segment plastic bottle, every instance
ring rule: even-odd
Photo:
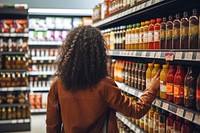
[[[139,35],[139,49],[143,49],[143,45],[144,35],[144,27],[145,23],[143,22],[141,22],[140,30]]]
[[[199,112],[200,112],[200,72],[197,79],[196,92],[196,107]]]
[[[183,123],[183,120],[178,116],[176,116],[176,119],[173,124],[173,129],[174,129],[173,133],[181,133],[181,127]]]
[[[173,33],[172,48],[175,49],[180,49],[180,23],[181,25],[180,16],[179,14],[176,14],[176,18],[173,22]]]
[[[181,37],[180,35],[181,39],[181,43],[180,46],[181,44],[181,49],[188,49],[188,45],[189,31],[189,23],[188,16],[188,12],[185,11],[183,14],[184,16],[181,20],[181,35],[180,33]]]
[[[166,79],[168,71],[168,65],[163,65],[163,68],[160,74],[160,98],[162,99],[166,99]]]
[[[159,119],[158,132],[161,133],[165,133],[166,131],[166,123],[167,115],[165,111],[166,110],[162,110],[160,116],[159,114]]]
[[[154,69],[152,70],[151,79],[153,78],[160,69],[160,65],[158,64],[154,64]],[[159,97],[160,96],[160,92],[158,91],[157,93],[157,97]]]
[[[166,120],[166,133],[174,133],[173,130],[173,124],[175,119],[175,115],[174,115],[171,113],[169,113],[169,115]]]
[[[160,28],[161,26],[160,30],[161,28],[160,33],[160,48],[162,49],[166,49],[166,17],[163,17],[163,23],[162,21]]]
[[[142,73],[142,82],[141,89],[143,92],[146,88],[146,74],[147,64],[143,64]]]
[[[135,45],[134,49],[139,49],[139,37],[140,27],[140,23],[138,23],[136,24],[135,33]]]
[[[153,116],[155,111],[155,107],[153,106],[151,106],[151,108],[149,112],[149,118],[148,122],[149,124],[148,129],[148,133],[153,133],[153,123],[154,117]]]
[[[143,31],[144,31],[143,34],[144,32],[143,41],[143,49],[148,49],[148,31],[149,21],[145,21],[145,25]]]
[[[173,25],[172,18],[173,20],[172,16],[169,16],[169,19],[166,24],[166,43],[167,41],[166,45],[166,49],[172,49],[172,35],[173,31],[172,33],[173,29]]]
[[[193,133],[193,129],[191,124],[188,120],[184,120],[184,123],[181,127],[181,133]]]
[[[160,113],[158,106],[157,108],[156,106],[156,112],[155,110],[154,114],[153,118],[154,116],[153,127],[153,133],[158,133],[159,117]]]
[[[148,87],[151,81],[151,75],[153,68],[153,64],[152,63],[148,63],[148,67],[146,73],[146,89]]]
[[[156,23],[154,27],[154,49],[160,49],[160,32],[161,26],[162,18],[157,18],[156,21]]]
[[[151,19],[150,21],[150,25],[148,27],[148,49],[154,49],[154,29],[155,19]]]

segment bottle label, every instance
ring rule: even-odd
[[[167,31],[166,35],[167,39],[171,39],[172,37],[172,30],[171,29],[167,29],[166,33]]]
[[[148,87],[151,81],[151,78],[146,78],[146,89]]]
[[[189,28],[185,26],[182,26],[181,31],[181,37],[184,38],[188,36],[189,32]]]
[[[166,127],[165,123],[160,123],[159,121],[159,133],[165,133],[165,125]]]
[[[166,133],[173,133],[173,127],[171,126],[166,126]]]
[[[197,88],[196,91],[196,100],[199,101],[200,101],[200,88]]]
[[[173,95],[173,84],[169,83],[166,83],[166,93],[170,95]]]
[[[166,37],[166,30],[162,29],[161,28],[160,35],[161,40],[164,40]]]
[[[139,43],[139,34],[137,32],[135,35],[135,43]]]
[[[186,86],[184,86],[184,98],[188,98],[188,87]]]
[[[154,42],[159,42],[160,40],[160,31],[159,30],[155,30],[154,33]]]
[[[149,31],[148,34],[148,42],[153,42],[153,31]]]
[[[149,119],[149,127],[152,128],[153,128],[153,121],[151,117]]]
[[[144,32],[140,33],[139,43],[143,43],[143,33]]]
[[[147,43],[148,41],[148,33],[146,32],[144,32],[143,37],[143,43]]]
[[[166,92],[166,82],[164,81],[160,81],[160,91],[162,92]]]
[[[199,25],[194,24],[190,23],[190,29],[189,34],[190,32],[191,37],[196,36],[198,35]]]
[[[179,38],[180,36],[180,28],[174,27],[173,32],[173,38]]]
[[[183,97],[184,93],[184,87],[180,85],[174,85],[174,97]]]

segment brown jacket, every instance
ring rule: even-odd
[[[117,126],[116,117],[116,112],[120,112],[129,117],[140,118],[146,114],[150,108],[151,105],[156,96],[156,92],[155,92],[154,88],[147,88],[143,94],[137,102],[138,103],[132,103],[128,98],[121,94],[120,90],[115,83],[113,79],[107,77],[101,80],[95,87],[77,91],[74,92],[64,89],[65,88],[61,80],[57,76],[53,82],[50,89],[48,96],[47,115],[46,123],[47,125],[46,129],[48,133],[59,133],[62,125],[63,125],[62,129],[64,133],[103,133],[103,126],[106,112],[109,108],[109,111],[108,133],[119,133]],[[59,112],[58,107],[58,103],[60,103],[61,115]]]

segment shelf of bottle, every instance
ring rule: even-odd
[[[153,58],[162,59],[170,61],[176,60],[185,61],[200,61],[200,49],[194,49],[180,50],[176,49],[178,50],[136,50],[138,51],[130,50],[108,50],[106,51],[107,55],[112,56],[132,57],[141,58]]]
[[[21,51],[12,52],[4,51],[0,51],[0,55],[22,55],[27,54],[27,51],[23,51],[19,52]]]
[[[31,41],[27,43],[30,45],[28,46],[39,46],[37,45],[41,46],[39,45],[46,45],[44,46],[49,45],[59,45],[57,46],[62,45],[63,42],[61,41]]]
[[[12,8],[3,7],[2,9],[1,7],[0,14],[2,15],[6,15],[4,14],[9,15],[28,15],[28,9]]]
[[[30,123],[30,119],[26,118],[28,119],[19,119],[5,120],[0,120],[0,124],[10,124],[23,123]]]
[[[41,87],[43,86],[39,87],[30,87],[30,90],[33,91],[39,91],[40,92],[45,91],[49,91],[50,90],[50,86],[46,87]]]
[[[102,20],[93,24],[94,27],[99,27],[103,25],[106,25],[114,23],[117,21],[122,19],[126,17],[124,16],[133,15],[137,12],[141,12],[140,11],[143,13],[142,11],[146,10],[151,7],[153,7],[156,3],[159,6],[163,6],[162,4],[168,3],[176,0],[167,0],[169,1],[163,0],[148,0],[148,1],[133,7],[129,9],[128,9],[116,14]],[[154,8],[156,8],[155,6]]]
[[[7,91],[5,92],[10,91],[30,91],[30,88],[28,87],[0,87],[0,92],[2,92]]]
[[[29,36],[28,33],[0,33],[0,37],[28,37]]]
[[[200,125],[200,113],[184,107],[168,102],[167,101],[156,98],[152,104],[158,107],[174,114],[179,116],[192,122],[198,125]],[[143,92],[142,91],[132,87],[116,81],[116,83],[120,89],[134,96],[139,97],[141,96]]]
[[[56,60],[58,58],[55,56],[51,56],[53,57],[49,56],[45,57],[46,56],[39,56],[37,57],[36,55],[35,57],[31,57],[32,60]]]
[[[26,103],[15,103],[9,104],[5,103],[7,104],[2,103],[1,102],[0,107],[13,107],[27,105],[25,106],[30,106],[30,105],[29,101],[24,102]]]
[[[0,72],[25,72],[29,70],[26,69],[3,69],[1,70],[0,68]]]
[[[54,75],[55,73],[55,71],[30,71],[29,74],[30,76],[43,75]]]
[[[31,114],[42,114],[46,113],[47,109],[45,108],[41,109],[33,109],[29,110],[31,111]]]
[[[144,130],[143,130],[139,127],[133,123],[124,116],[119,113],[116,114],[116,115],[118,119],[119,119],[125,124],[132,130],[137,133],[145,133]]]

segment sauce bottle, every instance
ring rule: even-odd
[[[183,123],[181,118],[178,116],[176,116],[176,119],[173,124],[173,129],[174,129],[173,133],[181,133],[181,129],[182,123]]]
[[[132,25],[129,25],[128,36],[129,34],[128,39],[129,44],[128,49],[131,49],[132,43],[132,39],[131,37],[132,33],[131,35]]]
[[[141,84],[142,82],[141,89],[143,92],[146,88],[146,74],[147,64],[143,64],[142,73],[142,80]]]
[[[115,34],[115,46],[114,44],[115,49],[119,49],[119,27],[116,27]]]
[[[110,37],[110,49],[113,50],[114,48],[114,40],[115,40],[113,28],[111,28]]]
[[[142,129],[144,129],[144,118],[143,116],[140,120],[139,128],[140,127]]]
[[[148,49],[148,31],[149,21],[145,21],[145,23],[143,31],[144,31],[143,34],[144,34],[143,39],[143,49]]]
[[[1,110],[1,118],[2,120],[6,120],[6,114],[7,116],[6,111],[5,107],[2,107]]]
[[[119,27],[118,40],[118,49],[122,49],[122,26]]]
[[[174,98],[173,102],[178,105],[183,105],[184,88],[184,81],[185,75],[184,68],[181,66],[177,66],[177,70],[175,75],[174,78]]]
[[[174,133],[173,130],[173,124],[175,119],[175,115],[174,115],[171,113],[169,113],[169,115],[166,120],[166,133]]]
[[[163,68],[160,74],[160,98],[162,99],[166,99],[166,81],[168,70],[168,65],[163,65]]]
[[[132,25],[131,34],[131,41],[132,39],[131,49],[134,49],[136,47],[135,44],[135,30],[136,24],[134,24]]]
[[[156,23],[154,27],[154,49],[160,49],[160,32],[161,26],[162,18],[157,18],[156,21]]]
[[[154,29],[155,19],[151,19],[150,21],[150,25],[148,27],[148,49],[154,49]]]
[[[138,71],[139,63],[136,63],[135,66],[135,71],[134,75],[135,73],[134,78],[135,76],[134,84],[134,88],[137,88],[138,78]]]
[[[123,25],[122,32],[122,49],[125,49],[125,45],[126,39],[125,41],[126,29],[125,31],[126,27],[124,26]]]
[[[152,70],[151,79],[153,78],[160,69],[160,65],[158,64],[154,64],[154,69]],[[161,96],[160,95],[160,91],[157,92],[157,97]]]
[[[163,21],[160,25],[160,30],[161,28],[160,33],[160,48],[162,49],[166,49],[166,17],[163,17]]]
[[[166,100],[169,102],[173,102],[173,98],[174,86],[174,77],[176,70],[175,66],[170,65],[169,70],[167,74],[166,83]]]
[[[153,124],[154,116],[153,116],[155,111],[155,107],[153,106],[151,106],[151,108],[149,112],[149,122],[148,120],[149,125],[148,129],[148,133],[153,133]]]
[[[140,28],[140,23],[138,23],[136,24],[135,35],[135,45],[134,49],[139,49],[139,34],[140,30],[139,26]]]
[[[115,79],[114,78],[114,72],[115,60],[113,58],[112,60],[110,73],[111,78]]]
[[[129,25],[126,26],[125,40],[125,49],[129,49]]]
[[[188,67],[188,70],[184,80],[184,106],[189,108],[193,108],[195,104],[195,99],[196,79],[194,73],[192,69],[192,67]]]
[[[132,65],[131,72],[132,73],[131,76],[132,74],[131,79],[131,86],[134,87],[135,73],[135,64],[137,63],[133,62],[132,61]]]
[[[199,112],[200,110],[200,72],[197,79],[196,92],[196,107]]]
[[[141,23],[139,34],[139,49],[143,49],[143,45],[144,31],[144,24],[146,23],[142,22]]]
[[[181,133],[193,133],[193,129],[191,124],[188,120],[184,120],[184,123],[181,127]]]
[[[180,46],[181,44],[181,49],[188,49],[188,45],[189,31],[189,23],[188,16],[188,12],[185,11],[183,14],[184,16],[181,20],[181,35],[180,33],[181,37],[181,43]]]
[[[167,116],[165,110],[162,110],[160,115],[159,116],[159,121],[158,132],[161,133],[166,133],[166,120]]]
[[[172,16],[169,16],[169,19],[166,24],[166,49],[172,49],[172,35],[173,25],[172,18],[173,20]]]
[[[139,62],[138,73],[138,80],[137,87],[140,91],[142,87],[142,85],[141,87],[142,83],[142,65],[144,64],[140,63]]]
[[[198,38],[199,36],[198,37],[199,32],[198,34],[199,26],[199,22],[198,18],[197,11],[196,9],[193,9],[193,14],[189,19],[189,49],[198,49],[198,42],[199,42]]]
[[[116,80],[117,82],[118,77],[117,79],[118,73],[118,61],[117,59],[114,65],[114,80]]]
[[[12,112],[11,107],[8,107],[7,112],[7,119],[10,119],[8,120],[12,119]]]
[[[148,67],[146,73],[146,89],[148,87],[151,81],[151,76],[153,68],[153,64],[152,63],[148,63]]]
[[[12,119],[16,119],[16,108],[14,106],[12,109]]]
[[[21,119],[21,106],[17,106],[17,119]]]
[[[180,49],[180,26],[181,22],[180,19],[180,15],[178,14],[176,14],[176,18],[173,22],[173,35],[172,46],[173,44],[172,48],[175,49]]]
[[[153,127],[153,133],[158,133],[159,117],[160,113],[158,106],[157,108],[156,106],[156,111],[154,113],[153,118],[154,116]]]
[[[5,65],[6,69],[11,69],[11,56],[6,56],[6,60]]]

